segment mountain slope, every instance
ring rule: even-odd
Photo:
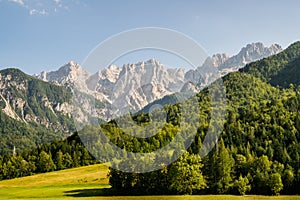
[[[71,93],[61,87],[41,81],[23,73],[23,72],[17,69],[7,69],[0,71],[0,91],[1,97],[0,101],[2,105],[2,110],[10,117],[25,123],[36,123],[54,130],[64,130],[68,125],[63,123],[67,121],[67,120],[60,122],[59,118],[63,118],[70,113],[71,101]]]
[[[280,53],[261,60],[257,62],[251,63],[245,66],[244,68],[240,69],[240,72],[244,72],[250,74],[274,85],[278,85],[286,87],[291,83],[299,83],[299,69],[300,46],[300,42],[296,42],[288,47],[288,48]],[[294,77],[292,80],[290,76]]]
[[[297,58],[288,64],[287,64],[285,68],[281,70],[280,74],[274,75],[270,81],[270,83],[273,85],[277,85],[285,87],[289,87],[291,83],[297,86],[299,86],[300,84],[300,56]]]
[[[282,51],[282,48],[278,44],[274,44],[269,47],[265,47],[262,43],[258,42],[256,43],[248,44],[247,46],[242,48],[238,54],[230,57],[225,54],[216,54],[211,57],[207,58],[203,65],[194,70],[191,70],[186,73],[186,77],[187,81],[191,81],[202,88],[208,85],[216,80],[221,77],[227,74],[238,70],[243,67],[247,64],[267,57],[278,53]],[[199,76],[201,77],[199,81]]]
[[[217,67],[221,70],[227,68],[240,68],[251,62],[253,62],[270,56],[278,53],[282,51],[282,47],[277,44],[274,44],[269,47],[265,47],[262,43],[259,42],[255,43],[249,44],[242,48],[238,54],[231,57],[226,60]]]
[[[0,97],[1,133],[1,153],[11,153],[14,146],[19,150],[33,147],[38,144],[50,142],[54,139],[59,139],[68,135],[74,130],[73,121],[71,117],[72,105],[71,100],[72,94],[62,87],[45,82],[28,75],[17,69],[6,69],[0,71]]]

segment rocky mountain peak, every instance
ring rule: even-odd
[[[34,75],[35,77],[47,82],[51,82],[56,84],[59,85],[70,85],[74,84],[75,81],[79,79],[82,79],[82,77],[86,78],[90,76],[90,74],[86,71],[78,64],[74,61],[72,61],[68,63],[59,68],[57,71],[47,72],[43,72],[37,75]]]
[[[222,54],[215,54],[211,57],[208,57],[205,61],[201,67],[204,68],[209,68],[213,67],[217,68],[218,67],[228,60],[229,58],[229,56],[224,53]]]
[[[116,81],[118,78],[121,71],[121,68],[120,68],[115,65],[110,65],[108,68],[98,71],[98,78],[101,80],[107,80],[111,82],[116,82]]]
[[[222,64],[218,67],[221,70],[230,68],[235,70],[233,71],[235,71],[239,68],[240,68],[251,62],[257,61],[258,60],[278,53],[282,51],[282,47],[277,44],[271,45],[270,47],[266,47],[260,42],[256,42],[258,43],[253,43],[249,44],[242,48],[238,54],[228,59]]]
[[[70,62],[66,64],[59,69],[59,71],[63,71],[64,70],[67,76],[68,73],[74,73],[72,74],[84,71],[82,67],[77,63],[74,61],[70,61]]]
[[[149,59],[146,63],[150,63],[153,64],[158,65],[161,63],[159,61],[154,58]]]
[[[272,44],[269,48],[270,53],[272,54],[276,54],[284,50],[282,48],[279,44]]]
[[[266,47],[260,42],[249,44],[242,48],[237,55],[230,57],[224,53],[220,54],[216,54],[207,58],[203,65],[196,69],[187,71],[183,68],[168,68],[154,58],[136,63],[129,63],[121,66],[111,65],[107,68],[103,69],[92,75],[85,71],[74,61],[68,63],[55,72],[43,72],[37,78],[62,85],[72,86],[72,83],[76,82],[77,90],[87,93],[102,102],[107,102],[113,105],[117,109],[113,110],[109,110],[109,108],[104,108],[101,112],[103,118],[108,119],[115,117],[114,114],[120,115],[125,114],[127,110],[135,111],[139,110],[148,104],[167,95],[182,91],[186,92],[190,91],[195,92],[206,86],[214,81],[218,78],[230,72],[235,71],[249,63],[280,52],[282,50],[280,46],[276,44]]]
[[[263,57],[268,56],[271,54],[279,53],[282,50],[280,46],[280,48],[276,48],[277,46],[266,47],[261,43],[259,42],[256,43],[248,44],[246,47],[242,48],[238,56],[243,56],[245,61],[247,62],[247,61],[259,58],[259,57]]]
[[[134,64],[126,64],[121,67],[116,67],[105,69],[100,71],[101,75],[94,88],[97,93],[105,94],[106,96],[113,105],[118,108],[114,113],[121,114],[127,110],[138,110],[155,100],[164,97],[164,96],[175,92],[179,92],[184,82],[184,69],[176,69],[168,68],[161,64],[156,59],[149,59],[151,60],[136,63]],[[92,82],[95,83],[95,78]]]

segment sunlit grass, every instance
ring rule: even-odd
[[[60,171],[47,173],[43,174],[39,174],[32,176],[20,178],[9,180],[0,181],[0,188],[7,187],[21,187],[46,186],[50,186],[54,185],[56,186],[60,185],[93,184],[99,184],[103,185],[108,184],[108,180],[107,176],[108,172],[108,167],[104,165],[100,165],[96,165],[64,170]]]
[[[80,200],[85,199],[92,200],[96,199],[103,200],[122,200],[126,199],[137,200],[153,200],[157,199],[162,200],[241,200],[267,200],[271,199],[282,200],[300,200],[300,196],[281,196],[277,197],[257,196],[239,196],[225,195],[185,196],[105,196],[105,188],[109,188],[107,173],[108,173],[108,167],[104,165],[95,165],[89,166],[42,174],[10,180],[0,181],[0,200],[24,200],[35,199],[58,200],[76,199]]]

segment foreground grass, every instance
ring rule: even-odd
[[[56,172],[53,172],[26,177],[14,179],[10,180],[0,181],[0,200],[13,199],[46,199],[50,200],[59,199],[73,199],[76,197],[77,191],[89,191],[93,190],[96,191],[105,188],[109,188],[107,175],[108,171],[108,167],[104,165],[95,165],[91,166],[83,167],[72,169],[64,170]]]
[[[57,172],[54,172],[10,180],[0,181],[0,200],[27,200],[32,199],[61,200],[76,199],[81,200],[85,199],[92,200],[96,199],[103,200],[122,200],[126,199],[137,200],[141,199],[149,200],[153,200],[157,199],[162,200],[238,200],[268,200],[272,199],[281,200],[300,200],[300,196],[281,196],[277,197],[255,196],[240,196],[222,195],[214,196],[216,195],[194,196],[141,196],[133,197],[135,196],[125,197],[119,196],[115,197],[106,195],[109,188],[107,175],[108,171],[107,167],[103,165],[95,165],[91,166],[65,170]]]
[[[27,186],[27,187],[56,185],[57,186],[61,185],[92,184],[99,184],[103,185],[104,184],[108,185],[108,180],[107,175],[109,170],[107,166],[100,164],[96,165],[64,170],[60,171],[41,174],[37,174],[37,175],[9,180],[0,181],[0,188],[7,187],[14,187]]]

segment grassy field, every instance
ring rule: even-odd
[[[93,199],[106,200],[110,199],[115,200],[122,200],[126,199],[139,200],[139,199],[152,200],[156,199],[163,200],[205,200],[267,200],[271,199],[282,200],[293,200],[300,199],[300,196],[284,196],[276,197],[254,196],[227,196],[223,195],[217,196],[210,195],[204,196],[157,196],[137,197],[105,196],[105,194],[109,188],[107,175],[108,171],[107,167],[103,165],[94,165],[91,166],[48,173],[10,180],[0,181],[0,199],[3,200],[11,199],[24,200],[35,199],[58,200],[76,199],[81,200],[86,199],[91,200]]]

